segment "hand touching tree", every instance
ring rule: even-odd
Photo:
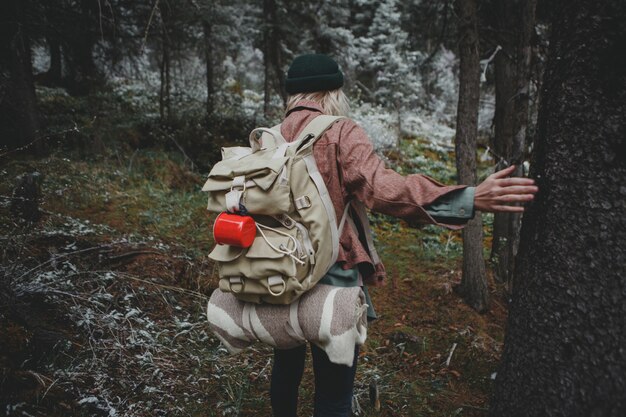
[[[474,205],[476,210],[487,212],[523,212],[525,207],[511,204],[518,203],[523,203],[533,200],[534,196],[538,189],[533,179],[520,177],[507,177],[515,170],[515,166],[512,166],[496,172],[488,177],[475,188]]]

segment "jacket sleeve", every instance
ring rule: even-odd
[[[466,187],[468,188],[454,190],[442,196],[432,203],[424,207],[427,212],[439,223],[458,224],[464,224],[474,217],[474,201],[475,187]]]
[[[365,206],[374,211],[401,218],[410,222],[437,224],[454,229],[462,228],[456,221],[449,223],[440,223],[427,211],[427,207],[446,195],[456,190],[466,189],[465,185],[455,186],[446,186],[427,176],[420,174],[415,174],[404,176],[387,167],[374,151],[373,146],[370,139],[364,130],[351,120],[342,123],[340,138],[338,145],[338,155],[339,167],[346,189],[350,196],[363,202]],[[441,199],[438,203],[449,204],[445,199]]]

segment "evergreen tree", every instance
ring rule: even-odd
[[[415,105],[422,92],[421,83],[418,67],[421,56],[418,52],[408,50],[408,34],[401,28],[401,14],[398,8],[397,0],[386,0],[378,5],[366,42],[370,45],[372,53],[361,58],[366,58],[363,65],[375,74],[373,89],[377,101],[396,110],[401,113],[403,109]]]

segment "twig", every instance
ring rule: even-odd
[[[487,81],[486,80],[486,73],[488,66],[502,48],[499,44],[494,51],[491,56],[487,59],[483,60],[480,61],[480,65],[482,68],[482,72],[480,78],[481,82]]]
[[[453,343],[452,347],[449,354],[445,364],[447,368],[448,367],[449,367],[451,360],[453,354],[457,346],[457,343]]]
[[[155,2],[150,15],[149,18],[147,25],[144,32],[144,36],[140,50],[143,53],[147,39],[149,29],[151,25],[152,20],[156,11],[158,8],[158,4],[159,0],[155,0]]]
[[[181,293],[184,293],[204,300],[208,300],[207,296],[201,293],[194,291],[178,287],[161,284],[159,284],[146,280],[137,277],[126,273],[115,272],[115,275],[119,277],[126,278],[147,284]]]
[[[474,410],[486,412],[489,411],[487,408],[480,407],[474,406],[467,404],[461,404],[460,407],[462,408],[466,408]]]
[[[449,232],[448,234],[448,238],[445,247],[444,252],[447,253],[448,251],[449,245],[453,237],[452,232]]]
[[[37,136],[31,141],[25,145],[5,152],[0,154],[0,158],[27,149],[37,142],[42,139],[49,139],[56,136],[59,136],[66,133],[73,132],[81,132],[76,123],[74,123],[74,127],[50,134],[45,134]]]
[[[491,154],[498,159],[498,164],[502,164],[505,168],[511,165],[510,164],[505,158],[504,158],[491,149],[489,146],[487,146],[486,151],[486,152]]]
[[[103,22],[102,24],[102,11],[101,0],[97,0],[98,5],[99,25],[100,32],[102,44],[103,42],[104,44]]]
[[[270,366],[271,364],[271,359],[267,359],[267,361],[263,368],[261,370],[258,374],[256,379],[259,379],[266,371]]]
[[[92,247],[76,251],[54,256],[49,260],[38,265],[27,271],[18,277],[17,279],[20,279],[29,274],[44,266],[56,261],[61,258],[68,257],[77,254],[93,251],[101,249],[110,248],[111,246],[110,244],[100,245],[101,246]]]
[[[172,345],[176,339],[180,336],[188,333],[196,327],[201,325],[205,325],[205,323],[203,322],[197,322],[199,323],[195,323],[188,328],[180,331],[172,337],[171,341]]]
[[[128,173],[131,173],[133,162],[135,157],[139,150],[140,149],[136,149],[133,153],[130,159],[128,169]]]
[[[130,257],[136,256],[144,254],[148,254],[163,255],[163,253],[159,251],[151,250],[135,250],[137,251],[132,251],[120,254],[121,255],[112,256],[107,258],[108,261],[114,261],[125,258]]]
[[[41,400],[43,400],[46,396],[50,389],[55,385],[58,380],[59,379],[55,379],[46,390],[42,396]]]
[[[376,97],[374,93],[367,87],[361,82],[357,80],[355,83],[355,84],[359,87],[371,98],[375,100],[376,100]]]
[[[196,166],[192,159],[187,155],[184,149],[176,140],[173,136],[170,136],[170,138],[177,147],[181,152],[183,155],[185,159],[185,163],[188,159],[190,161],[192,170],[195,170],[195,166]]]

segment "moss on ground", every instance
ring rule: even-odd
[[[124,103],[105,101],[97,105],[68,97],[48,97],[43,110],[79,108],[79,118],[50,115],[51,123],[92,123],[83,108],[119,108],[111,120],[119,121],[89,139],[91,126],[74,138],[88,144],[70,152],[65,145],[41,160],[18,156],[0,161],[1,233],[6,245],[1,265],[6,276],[17,263],[26,270],[50,259],[51,253],[63,253],[74,244],[78,250],[112,244],[110,249],[88,253],[72,264],[88,277],[105,267],[122,277],[131,277],[128,284],[108,284],[114,300],[100,300],[107,312],[130,291],[140,294],[142,314],[158,323],[172,323],[178,305],[199,323],[196,331],[203,330],[202,305],[216,284],[213,266],[205,256],[213,244],[211,234],[212,216],[205,211],[205,196],[200,190],[205,172],[195,168],[182,153],[148,140],[138,125],[125,123],[119,112],[126,108]],[[491,283],[492,308],[482,316],[466,306],[453,290],[460,280],[461,234],[430,226],[418,229],[386,216],[371,214],[376,242],[388,272],[387,286],[369,290],[380,318],[370,325],[368,343],[361,349],[356,384],[356,399],[364,416],[483,416],[502,344],[506,312],[503,289]],[[170,409],[169,415],[229,415],[252,416],[270,414],[268,394],[271,350],[260,346],[234,357],[226,356],[211,335],[202,350],[192,343],[178,347],[189,351],[161,351],[158,356],[175,368],[179,364],[190,380],[202,382],[186,393],[183,380],[159,407]],[[51,387],[57,367],[69,364],[52,359],[36,370],[44,381],[28,380],[39,389],[21,393],[23,401],[55,410],[51,415],[97,415],[98,410],[74,403],[95,384],[93,380],[74,380],[75,386]],[[430,148],[425,138],[404,139],[391,164],[404,173],[426,173],[446,183],[454,182],[454,158],[448,150]],[[37,226],[27,227],[14,219],[9,210],[16,176],[36,170],[43,175],[41,208],[45,216]],[[2,348],[16,356],[33,332],[32,327],[3,315],[0,324],[9,338]],[[313,383],[309,357],[301,390],[301,414],[312,415]],[[73,347],[54,355],[81,355],[74,349],[92,340],[77,327],[74,335],[67,337]],[[371,383],[375,381],[380,391],[380,411],[370,405],[368,394]],[[145,393],[146,400],[133,415],[152,416],[149,404],[155,394]],[[48,301],[59,317],[70,317],[60,304]],[[142,392],[122,398],[139,402]],[[40,401],[44,390],[50,389],[49,401]],[[59,403],[72,403],[70,414]],[[192,356],[196,355],[197,367],[189,365]],[[122,396],[123,387],[109,387]],[[115,140],[106,140],[102,132],[108,132]],[[175,335],[167,330],[162,337]],[[167,341],[157,338],[160,347]],[[138,147],[145,142],[155,146]]]

